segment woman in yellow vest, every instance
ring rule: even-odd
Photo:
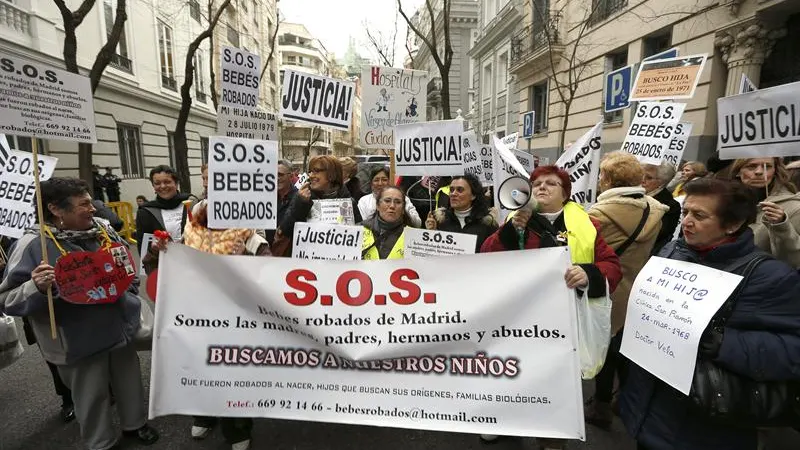
[[[406,196],[400,188],[393,186],[386,186],[377,194],[377,209],[375,214],[363,222],[364,230],[362,260],[395,259],[404,259],[404,232],[405,226],[410,224],[410,220],[405,212]]]

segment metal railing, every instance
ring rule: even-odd
[[[112,66],[116,68],[132,74],[133,73],[132,68],[132,61],[125,57],[115,53],[112,57],[110,63]]]
[[[30,15],[15,5],[0,0],[0,26],[4,26],[20,33],[30,35]]]
[[[551,31],[549,38],[547,32],[553,27],[537,27],[536,31],[532,25],[524,28],[511,37],[511,65],[514,65],[525,60],[536,52],[552,43],[554,44],[558,42],[558,34]]]
[[[589,25],[594,25],[603,21],[616,12],[622,9],[628,5],[628,0],[592,0],[592,12],[589,18]]]

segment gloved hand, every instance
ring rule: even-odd
[[[702,334],[699,344],[698,353],[706,359],[715,359],[718,355],[723,341],[724,335],[721,333],[709,328]]]

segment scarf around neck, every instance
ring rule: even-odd
[[[164,199],[158,196],[153,200],[145,203],[141,207],[151,207],[164,210],[169,210],[174,209],[180,206],[184,200],[188,200],[191,196],[190,194],[182,193],[178,192],[175,196],[170,199]]]
[[[46,223],[45,226],[47,226],[54,237],[59,241],[78,241],[90,239],[98,239],[98,236],[103,235],[103,230],[108,235],[112,243],[124,243],[121,237],[113,229],[107,220],[95,217],[93,227],[87,230],[60,230],[52,224]],[[40,230],[39,224],[35,224],[25,230],[24,234],[39,234]]]

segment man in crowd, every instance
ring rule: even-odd
[[[110,167],[106,167],[106,172],[103,177],[103,184],[105,188],[107,197],[109,202],[120,202],[120,188],[121,178],[113,174],[113,169]]]

